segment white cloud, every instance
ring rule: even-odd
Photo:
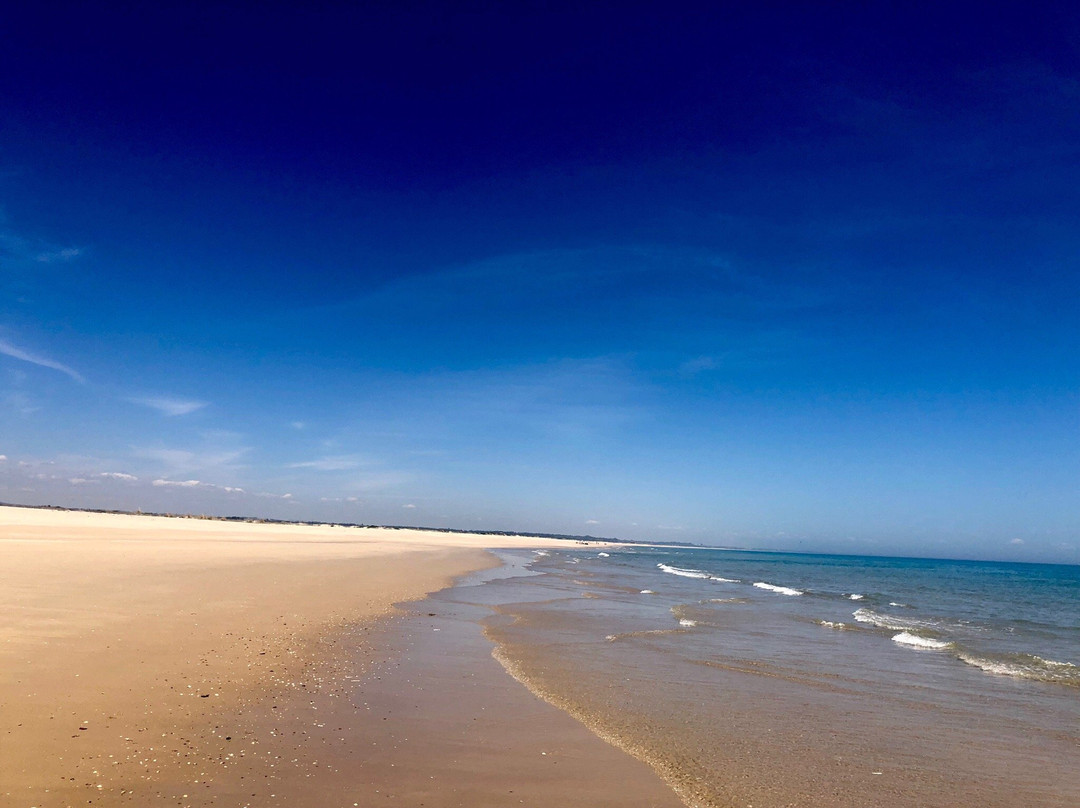
[[[406,509],[415,509],[417,506],[414,504],[410,503],[408,504],[404,504],[402,507]]]
[[[304,430],[307,426],[305,422],[301,421],[294,421],[290,423],[293,429],[300,430]]]
[[[585,519],[585,524],[590,525],[595,525],[599,524],[599,521],[594,519],[587,519],[586,521]]]
[[[89,483],[91,481],[85,478],[78,477],[74,477],[69,479],[69,483],[76,485],[80,485]]]
[[[66,365],[46,357],[29,352],[4,340],[0,340],[0,354],[39,366],[55,370],[65,374],[79,383],[85,383],[85,378],[76,371]]]
[[[291,493],[288,493],[281,495],[282,500],[283,499],[292,499],[293,495]]]
[[[7,459],[8,459],[6,455],[0,455],[0,462],[7,461]]]
[[[98,477],[129,481],[136,481],[139,479],[135,476],[130,474],[118,472],[102,472],[97,475]]]
[[[165,397],[135,397],[128,400],[134,403],[154,409],[167,416],[179,416],[189,414],[207,406],[206,402]]]
[[[81,255],[82,250],[78,248],[65,248],[61,249],[42,252],[36,255],[34,260],[40,263],[52,263],[72,260]]]
[[[224,486],[223,490],[230,493],[244,493],[244,489],[239,487]]]
[[[157,479],[152,482],[152,485],[160,487],[198,487],[204,484],[197,480],[173,481],[162,479]]]
[[[356,456],[347,455],[329,456],[314,460],[294,463],[288,465],[289,468],[303,468],[321,471],[341,471],[354,469],[363,465],[364,461]]]
[[[1013,538],[1009,543],[1009,544],[1014,545],[1022,545],[1026,542],[1023,539],[1019,538]]]

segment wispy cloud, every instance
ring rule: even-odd
[[[101,472],[96,476],[103,478],[113,479],[127,481],[136,481],[139,479],[135,475],[119,472]]]
[[[180,416],[189,414],[207,406],[207,402],[167,397],[133,397],[128,399],[130,402],[154,409],[167,416]]]
[[[239,467],[238,461],[250,451],[248,447],[225,448],[209,446],[199,450],[178,449],[161,447],[134,447],[132,454],[137,458],[154,461],[161,467],[154,473],[162,477],[175,476],[187,476],[211,471],[216,474],[235,472]]]
[[[222,491],[229,493],[245,493],[244,489],[239,487],[219,485],[198,480],[193,479],[185,480],[179,480],[155,479],[151,484],[156,487],[179,488],[189,488],[210,489]]]
[[[63,249],[50,250],[38,253],[33,259],[40,263],[52,263],[68,261],[75,259],[82,254],[82,250],[75,248],[61,248]]]
[[[313,460],[293,463],[288,465],[288,468],[303,469],[310,469],[318,471],[343,471],[355,469],[366,464],[363,459],[354,455],[340,455],[336,456],[327,456]]]
[[[78,372],[66,365],[50,358],[33,353],[0,338],[0,353],[15,359],[33,364],[42,367],[58,371],[68,376],[79,383],[85,383],[85,378]]]
[[[81,256],[84,252],[81,248],[65,247],[35,239],[24,238],[8,229],[2,229],[0,233],[0,256],[9,257],[19,262],[48,264],[71,261]]]

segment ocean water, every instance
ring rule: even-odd
[[[603,552],[569,548],[503,557],[507,564],[497,577],[456,590],[454,596],[489,608],[485,629],[503,666],[535,693],[571,713],[603,737],[651,764],[691,806],[1080,806],[1080,567],[891,558],[763,553],[673,548],[624,548]]]

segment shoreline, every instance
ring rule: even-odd
[[[354,711],[346,706],[367,669],[385,660],[380,645],[369,639],[399,611],[394,604],[421,600],[468,573],[499,565],[487,548],[567,547],[566,540],[366,528],[254,524],[2,507],[0,517],[0,756],[5,760],[0,804],[38,806],[79,804],[262,805],[322,805],[331,792],[344,800],[350,789],[349,776],[361,750],[320,735],[324,729],[346,740]]]

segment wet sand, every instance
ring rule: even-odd
[[[457,576],[498,563],[483,547],[556,547],[555,540],[413,531],[252,524],[0,508],[0,806],[135,805],[291,805],[459,805],[552,804],[602,805],[677,805],[649,769],[603,743],[575,721],[538,701],[500,671],[481,639],[460,637],[449,646],[416,645],[392,606],[446,586]],[[549,758],[535,749],[572,751]],[[586,790],[590,778],[603,786]]]

